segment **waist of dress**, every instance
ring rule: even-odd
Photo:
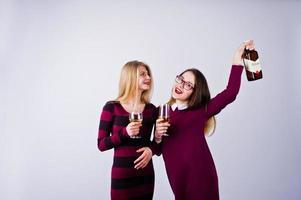
[[[113,163],[113,167],[116,168],[130,168],[134,169],[135,164],[134,161],[142,154],[140,153],[132,156],[116,156],[114,155]],[[150,167],[154,164],[152,164],[152,159],[151,159],[148,164],[148,167]]]
[[[114,157],[137,157],[142,153],[138,153],[137,150],[143,147],[146,147],[143,145],[139,145],[137,146],[120,146],[114,149]]]

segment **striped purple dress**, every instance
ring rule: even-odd
[[[141,154],[136,152],[139,148],[149,146],[155,154],[155,150],[150,140],[152,129],[156,119],[156,107],[152,104],[146,104],[143,113],[143,120],[139,135],[143,137],[139,139],[133,139],[129,137],[126,131],[126,127],[129,122],[129,114],[121,105],[118,101],[111,101],[106,103],[101,114],[98,136],[98,147],[100,151],[105,151],[114,148],[114,156],[111,174],[111,200],[135,200],[141,199],[145,200],[152,199],[154,190],[154,172],[152,160],[149,163],[145,168],[137,170],[134,167],[134,160],[138,158]]]

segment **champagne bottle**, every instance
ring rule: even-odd
[[[259,60],[258,54],[256,50],[251,50],[245,49],[242,58],[243,58],[243,62],[246,70],[246,74],[248,81],[252,81],[260,79],[263,77],[262,72],[261,64]]]

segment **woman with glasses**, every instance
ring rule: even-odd
[[[130,61],[123,66],[121,73],[119,85],[119,94],[116,100],[107,102],[103,108],[101,115],[98,136],[98,147],[100,151],[105,151],[114,148],[114,156],[111,174],[111,200],[118,200],[141,199],[152,200],[154,189],[154,170],[151,158],[155,152],[152,146],[150,138],[153,126],[156,120],[156,107],[150,103],[151,92],[153,84],[150,67],[141,61]],[[135,116],[136,111],[140,117],[136,119],[130,117]]]
[[[239,91],[242,71],[243,71],[242,60],[244,49],[254,49],[253,41],[247,41],[240,45],[234,55],[233,62],[229,79],[226,89],[213,98],[211,98],[207,82],[203,74],[198,69],[187,69],[176,77],[172,90],[172,96],[168,103],[171,105],[169,122],[164,122],[158,118],[156,124],[155,137],[155,141],[160,145],[169,181],[176,200],[219,200],[218,179],[213,159],[206,141],[205,135],[208,135],[210,131],[214,132],[215,126],[215,120],[214,116],[229,104],[234,101]]]

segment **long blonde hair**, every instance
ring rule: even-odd
[[[127,102],[131,99],[136,98],[136,97],[138,90],[138,77],[139,79],[138,68],[141,66],[145,67],[148,72],[148,74],[151,78],[151,85],[149,90],[147,90],[143,91],[141,95],[140,100],[142,103],[149,103],[151,98],[153,86],[152,74],[151,73],[150,67],[146,64],[140,61],[134,60],[135,61],[130,61],[125,64],[122,68],[120,77],[119,86],[119,92],[118,96],[115,100],[122,102]]]
[[[189,72],[188,71],[193,73],[195,78],[195,85],[192,93],[188,100],[188,107],[190,108],[194,108],[205,107],[205,110],[211,98],[209,89],[206,78],[205,77],[199,70],[194,68],[190,68],[181,73],[182,76],[185,72]],[[213,116],[209,118],[205,124],[204,128],[204,132],[206,136],[210,136],[215,132],[216,124],[216,120],[214,116]],[[175,101],[175,100],[172,96],[168,102],[171,106]]]

